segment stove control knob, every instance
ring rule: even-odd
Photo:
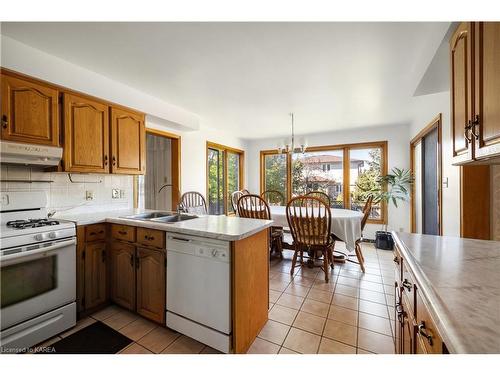
[[[55,239],[57,237],[55,232],[50,232],[48,236],[50,237],[48,238]]]
[[[38,234],[34,236],[34,239],[37,241],[42,241],[44,238],[43,234]]]

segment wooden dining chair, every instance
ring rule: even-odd
[[[361,247],[362,237],[355,242],[355,254],[350,254],[344,253],[340,251],[334,251],[343,255],[343,260],[353,263],[359,264],[361,269],[363,273],[365,272],[364,261],[364,257],[362,253]],[[371,212],[373,203],[373,198],[371,195],[367,200],[364,206],[362,211],[363,215],[361,222],[361,232],[362,234],[365,227]],[[334,241],[339,240],[335,235],[332,235]],[[350,257],[356,257],[358,261],[351,260]]]
[[[331,200],[329,196],[325,193],[320,191],[311,191],[307,193],[306,196],[312,196],[320,199],[326,202],[329,208],[330,206],[331,208]]]
[[[279,191],[275,190],[265,190],[261,195],[262,198],[270,205],[277,205],[281,206],[285,205],[285,198],[283,194]]]
[[[293,275],[297,262],[297,258],[300,254],[300,262],[299,266],[303,266],[304,250],[307,250],[309,254],[313,254],[313,258],[316,258],[316,254],[320,253],[323,258],[323,263],[321,267],[325,275],[325,281],[328,282],[329,278],[329,267],[333,268],[333,257],[332,252],[334,243],[330,235],[331,229],[331,212],[330,208],[325,201],[316,197],[310,195],[294,197],[287,205],[286,210],[287,219],[293,239],[294,252],[290,274]]]
[[[261,219],[268,220],[272,220],[269,206],[265,200],[257,195],[249,194],[239,197],[237,205],[238,211],[238,215],[243,218]],[[283,239],[283,228],[279,226],[272,226],[270,232],[270,253],[277,252],[280,258],[284,258],[282,253],[283,249],[282,243]]]
[[[185,193],[181,197],[181,204],[186,211],[190,213],[206,215],[208,212],[205,198],[201,193],[194,191],[190,191]]]
[[[241,191],[236,191],[231,194],[231,202],[234,212],[237,213],[238,207],[237,209],[237,204],[240,197],[244,195],[246,195]]]
[[[241,192],[246,195],[247,195],[251,194],[249,190],[245,189],[242,189]]]

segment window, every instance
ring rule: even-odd
[[[287,195],[287,156],[283,154],[278,154],[275,152],[269,152],[265,153],[261,153],[261,163],[265,164],[261,168],[261,172],[264,171],[264,175],[260,177],[263,184],[262,192],[270,190],[279,191],[285,198]]]
[[[366,201],[367,196],[366,191],[377,187],[376,178],[387,173],[386,158],[387,142],[381,142],[315,147],[309,147],[304,154],[294,154],[290,156],[272,151],[261,151],[261,190],[277,190],[283,193],[288,200],[295,196],[302,195],[310,191],[321,191],[327,194],[330,198],[333,208],[343,208],[357,210],[362,210]],[[384,204],[378,204],[373,206],[369,219],[373,223],[384,223],[386,219],[386,208]]]
[[[215,215],[230,214],[234,212],[231,202],[231,196],[234,191],[240,190],[243,185],[242,181],[243,171],[243,151],[212,143],[207,141],[207,200],[209,213]]]

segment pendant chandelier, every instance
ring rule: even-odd
[[[299,148],[295,148],[294,122],[294,114],[290,112],[291,122],[291,141],[283,146],[283,145],[278,146],[278,153],[281,154],[289,154],[300,153],[304,154],[306,150],[306,146],[304,142],[301,144]]]

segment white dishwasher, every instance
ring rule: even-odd
[[[167,254],[167,267],[166,326],[221,351],[227,353],[231,351],[231,334],[232,330],[231,309],[231,255],[230,242],[180,234],[168,234],[166,242]]]

